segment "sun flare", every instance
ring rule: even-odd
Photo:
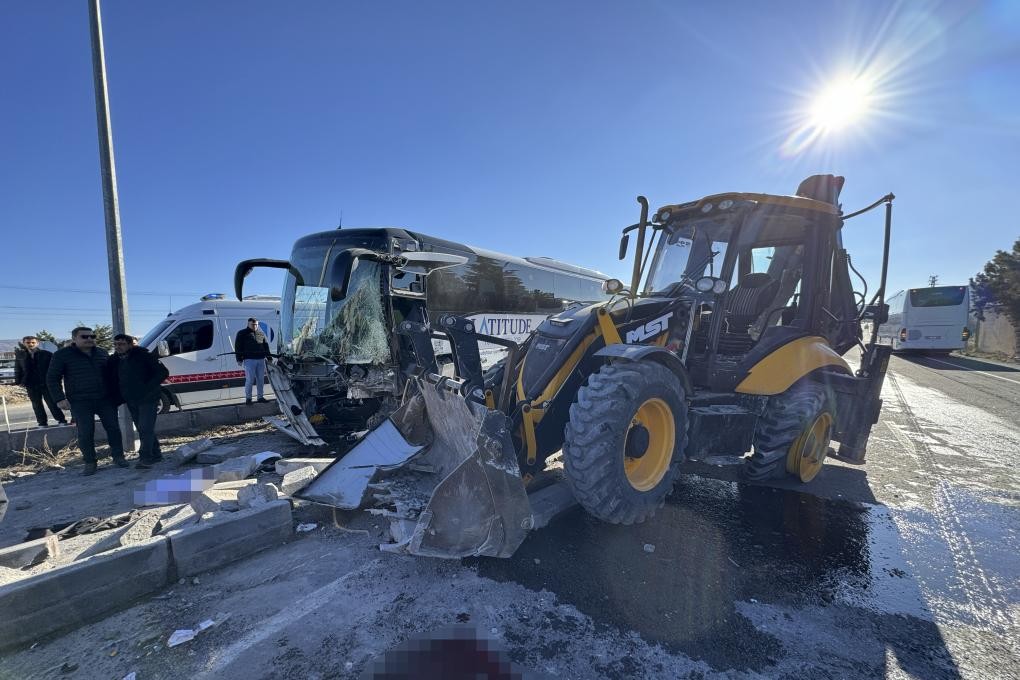
[[[870,109],[872,86],[867,80],[858,77],[841,79],[830,84],[819,93],[813,102],[810,112],[811,124],[821,132],[835,132],[846,128],[864,118]]]

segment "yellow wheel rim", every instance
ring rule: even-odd
[[[628,480],[632,487],[640,491],[647,491],[655,487],[665,475],[671,463],[675,442],[675,423],[671,409],[666,402],[658,398],[653,398],[646,401],[639,407],[632,420],[627,432],[628,436],[632,428],[639,425],[644,427],[648,433],[648,445],[643,456],[631,457],[624,455],[624,469]]]
[[[833,419],[830,413],[826,411],[819,414],[816,418],[801,434],[790,447],[786,461],[786,471],[797,477],[804,483],[810,482],[819,472],[823,464],[828,451],[831,437]]]

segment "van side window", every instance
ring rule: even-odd
[[[169,349],[170,355],[174,355],[207,349],[212,347],[214,334],[213,321],[209,320],[196,320],[182,323],[175,328],[165,339]]]

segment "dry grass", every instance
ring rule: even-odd
[[[71,440],[59,449],[55,450],[48,444],[48,437],[44,436],[42,446],[38,448],[28,447],[27,442],[27,432],[25,442],[20,450],[13,452],[12,458],[20,457],[20,461],[12,465],[0,469],[0,477],[15,477],[27,472],[37,472],[49,469],[64,469],[66,464],[80,457],[81,453],[75,438]]]
[[[8,405],[27,403],[29,400],[25,387],[20,386],[4,384],[0,386],[0,396],[3,396]]]

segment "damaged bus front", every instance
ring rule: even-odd
[[[601,300],[603,274],[542,258],[514,258],[396,228],[336,229],[303,237],[295,243],[289,260],[254,259],[241,262],[235,270],[235,294],[242,296],[244,278],[256,267],[278,268],[287,271],[281,304],[280,337],[267,370],[283,417],[272,420],[275,426],[308,446],[342,442],[382,421],[398,406],[405,383],[417,366],[410,337],[392,332],[403,320],[422,323],[444,311],[474,316],[480,324],[526,335],[540,320],[563,309],[564,304]]]

